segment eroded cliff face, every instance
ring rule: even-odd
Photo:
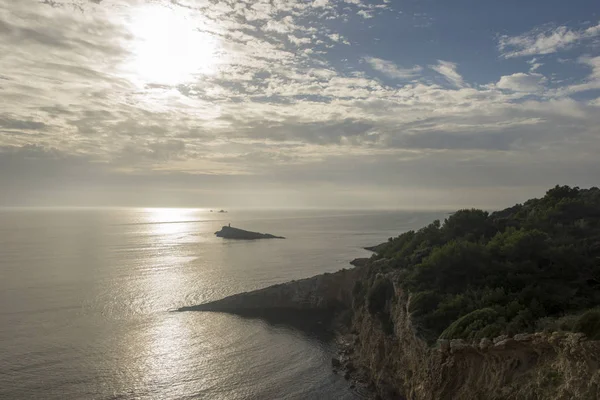
[[[394,298],[389,307],[393,329],[386,328],[378,317],[370,314],[366,306],[353,304],[353,289],[356,281],[365,279],[370,263],[359,263],[360,267],[278,285],[252,292],[238,294],[215,302],[181,309],[181,311],[213,311],[265,317],[275,314],[296,315],[322,313],[330,318],[355,307],[348,332],[350,346],[346,350],[343,362],[356,378],[371,384],[372,389],[383,399],[431,400],[436,399],[600,399],[600,341],[587,341],[582,334],[546,333],[516,335],[512,338],[504,337],[484,339],[476,343],[467,343],[461,340],[439,341],[433,348],[417,336],[409,313],[410,295],[402,290],[393,272],[381,276],[394,282]]]
[[[595,399],[600,399],[600,341],[586,341],[583,334],[547,333],[526,334],[482,340],[476,343],[467,343],[461,340],[441,341],[433,348],[416,336],[409,312],[410,296],[395,285],[396,296],[390,315],[393,322],[393,332],[387,334],[380,321],[363,309],[356,312],[353,321],[353,344],[349,362],[359,376],[370,381],[380,397],[386,399],[401,398],[412,399]]]

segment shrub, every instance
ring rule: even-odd
[[[373,315],[380,313],[384,313],[388,311],[388,303],[394,296],[394,290],[392,282],[386,278],[377,278],[369,290],[367,296],[367,304],[369,312]]]
[[[352,298],[353,309],[357,309],[359,308],[364,304],[365,300],[365,293],[364,285],[362,281],[356,281],[353,287],[352,294],[353,300]]]
[[[572,329],[577,332],[581,332],[585,333],[588,338],[592,340],[600,340],[600,310],[596,309],[585,312],[577,321],[576,321]]]
[[[441,300],[441,296],[437,292],[431,291],[425,291],[421,292],[418,292],[412,295],[410,302],[409,311],[415,316],[429,312],[437,307]]]
[[[460,318],[454,322],[445,330],[441,333],[440,338],[445,339],[465,338],[472,339],[480,337],[479,332],[486,328],[489,325],[495,322],[498,318],[498,314],[493,308],[486,308],[482,309],[476,310]]]
[[[390,312],[391,304],[395,296],[393,284],[389,279],[381,277],[375,280],[367,295],[367,306],[370,314],[377,317],[381,323],[385,333],[392,334],[394,330],[394,324]]]

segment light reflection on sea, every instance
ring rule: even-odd
[[[207,210],[168,209],[10,210],[0,210],[0,398],[169,399],[201,398],[220,399],[278,398],[301,399],[350,399],[356,397],[345,381],[330,370],[331,345],[317,336],[262,321],[215,313],[174,313],[170,310],[293,279],[302,278],[347,267],[352,258],[369,255],[360,247],[378,243],[404,230],[419,227],[444,213],[292,211],[211,213]],[[234,226],[286,236],[288,240],[239,242],[216,238],[212,233],[230,221]]]

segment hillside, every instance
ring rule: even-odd
[[[504,210],[492,213],[474,209],[456,211],[443,222],[435,221],[420,230],[406,232],[375,248],[377,252],[372,261],[368,280],[356,282],[354,308],[359,308],[364,304],[372,315],[376,315],[391,333],[389,310],[394,300],[391,276],[401,288],[410,294],[410,311],[419,335],[431,343],[437,339],[476,339],[527,332],[558,330],[584,332],[589,338],[600,339],[600,312],[596,309],[600,304],[600,188],[583,189],[557,186],[540,199],[533,199]]]

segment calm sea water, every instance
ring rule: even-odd
[[[345,268],[354,257],[369,256],[361,247],[376,244],[398,233],[424,225],[444,213],[296,211],[211,213],[206,210],[175,209],[25,210],[0,209],[0,399],[273,399],[356,399],[345,380],[331,372],[329,361],[333,351],[332,344],[314,335],[252,319],[214,313],[174,313],[170,310],[281,282]],[[233,241],[217,238],[212,234],[230,221],[233,226],[286,236],[288,240]]]

